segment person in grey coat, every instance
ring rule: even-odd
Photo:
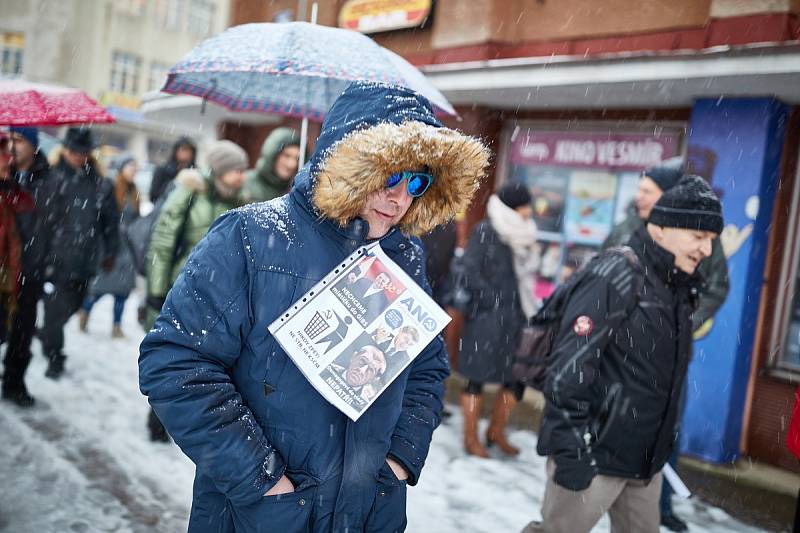
[[[89,288],[89,294],[84,301],[82,309],[78,311],[80,330],[86,332],[88,328],[88,322],[91,310],[95,303],[106,294],[114,296],[113,321],[111,334],[112,338],[125,338],[121,326],[122,316],[126,300],[136,284],[136,273],[133,259],[129,246],[120,246],[112,270],[108,272],[101,272],[92,282]],[[120,214],[120,231],[124,233],[126,226],[140,216],[139,203],[139,192],[134,181],[138,168],[136,161],[132,156],[124,155],[114,162],[114,166],[117,170],[114,187],[114,195]]]
[[[461,396],[462,407],[464,414],[464,446],[467,454],[488,458],[488,452],[477,436],[478,417],[480,416],[483,384],[494,383],[503,385],[496,398],[486,437],[487,445],[496,444],[504,453],[514,456],[520,451],[508,442],[504,433],[511,412],[523,395],[525,386],[511,378],[517,339],[526,319],[534,315],[538,305],[534,298],[533,281],[539,257],[536,239],[537,229],[532,217],[531,196],[524,184],[508,183],[490,197],[487,207],[487,219],[479,223],[472,232],[463,257],[464,271],[464,287],[470,296],[458,360],[458,371],[469,380]]]

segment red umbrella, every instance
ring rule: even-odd
[[[45,84],[33,83],[17,79],[12,80],[0,80],[0,124],[15,126],[53,126],[71,124],[98,123],[111,123],[115,120],[104,108],[81,90]]]

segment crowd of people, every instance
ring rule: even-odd
[[[81,332],[88,331],[93,305],[106,294],[114,299],[111,337],[123,338],[122,317],[129,296],[136,286],[135,247],[128,246],[130,225],[141,216],[143,198],[134,180],[140,167],[134,157],[123,152],[111,161],[109,172],[98,160],[95,134],[89,127],[69,127],[60,143],[47,154],[39,149],[39,131],[31,127],[12,127],[0,134],[0,309],[2,324],[0,338],[6,345],[1,397],[22,407],[31,407],[36,403],[25,384],[25,374],[31,358],[32,339],[37,335],[48,360],[46,376],[58,380],[65,371],[64,325],[77,312]],[[259,161],[261,172],[246,176],[248,161],[243,149],[229,141],[218,141],[208,147],[205,166],[197,166],[197,147],[189,137],[178,138],[167,162],[154,170],[148,199],[158,207],[151,233],[148,237],[144,326],[151,325],[160,309],[160,304],[183,265],[192,247],[200,240],[218,215],[253,199],[242,191],[246,181],[253,190],[263,189],[259,201],[286,194],[297,169],[299,142],[291,130],[280,130],[264,141],[271,150]],[[153,440],[167,439],[160,425],[151,423]],[[277,178],[269,180],[266,170],[271,159]],[[41,300],[44,312],[37,331],[37,307]],[[271,188],[262,189],[265,178]]]
[[[194,142],[179,138],[167,163],[155,170],[149,193],[154,212],[146,250],[142,321],[147,332],[140,351],[140,387],[152,406],[148,424],[152,441],[175,441],[197,466],[190,531],[255,531],[266,522],[277,531],[403,531],[407,487],[418,483],[434,431],[443,417],[444,381],[450,369],[443,339],[438,337],[410,361],[406,350],[420,339],[411,327],[391,341],[374,330],[375,349],[348,354],[336,368],[348,385],[362,386],[366,373],[399,375],[355,424],[323,399],[272,338],[268,326],[347,255],[374,240],[412,279],[465,321],[453,366],[466,380],[461,396],[465,453],[487,459],[491,445],[510,457],[521,452],[506,437],[506,426],[527,385],[514,370],[521,333],[540,312],[558,305],[558,325],[551,344],[538,452],[548,457],[542,520],[529,523],[525,532],[587,532],[608,512],[614,531],[658,532],[660,524],[679,532],[687,526],[670,511],[668,486],[662,490],[661,468],[674,457],[693,333],[715,314],[727,295],[727,272],[718,239],[723,226],[721,204],[707,183],[673,162],[643,172],[631,217],[615,228],[599,254],[575,272],[546,302],[537,298],[532,278],[541,260],[529,189],[521,183],[505,183],[489,197],[485,219],[475,226],[463,250],[457,250],[453,218],[468,207],[489,163],[489,150],[480,141],[442,126],[427,99],[401,88],[355,82],[329,110],[308,165],[298,170],[299,140],[293,130],[278,128],[268,137],[252,172],[244,149],[228,140],[206,146],[201,165]],[[124,154],[114,161],[109,175],[93,156],[95,141],[91,128],[69,128],[59,147],[44,157],[34,128],[12,128],[0,137],[0,306],[6,350],[1,397],[25,408],[36,403],[23,382],[35,333],[48,360],[46,376],[58,380],[65,371],[64,325],[75,312],[86,332],[94,303],[106,294],[114,298],[112,337],[124,337],[121,318],[137,277],[136,246],[129,245],[131,225],[142,216],[136,159]],[[478,435],[484,385],[499,384],[485,436]],[[44,301],[42,327],[36,332],[37,301]],[[411,183],[418,175],[428,178],[424,189]]]

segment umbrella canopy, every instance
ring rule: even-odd
[[[100,123],[113,123],[114,119],[106,110],[81,90],[38,83],[33,83],[18,79],[10,80],[0,80],[0,124],[16,126],[53,126],[71,124]]]
[[[286,23],[258,23],[235,26],[201,43],[181,61],[170,69],[163,91],[175,94],[188,94],[205,98],[234,111],[255,111],[320,120],[347,85],[353,80],[367,80],[408,87],[429,99],[439,114],[456,115],[455,111],[442,94],[412,65],[396,54],[380,46],[367,36],[357,32],[302,22]]]

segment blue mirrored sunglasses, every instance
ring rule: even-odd
[[[410,196],[415,198],[423,195],[428,189],[432,183],[434,177],[430,174],[425,172],[409,171],[402,171],[390,175],[386,182],[386,188],[390,189],[395,187],[405,180],[407,181],[407,191]]]

